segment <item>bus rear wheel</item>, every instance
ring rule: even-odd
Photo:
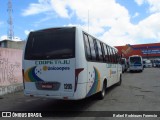
[[[106,92],[106,82],[104,80],[103,84],[102,91],[100,91],[97,95],[98,99],[100,100],[104,99]]]

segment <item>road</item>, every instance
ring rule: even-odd
[[[23,95],[23,92],[19,92],[10,94],[3,96],[0,100],[0,111],[58,111],[110,111],[160,111],[160,68],[145,68],[143,72],[141,73],[130,73],[128,72],[123,74],[123,78],[122,85],[120,86],[114,86],[107,89],[106,92],[107,92],[105,98],[102,100],[97,100],[94,96],[83,100],[73,101],[67,101],[57,100],[42,98],[37,98],[27,97]],[[81,116],[80,112],[76,117]]]

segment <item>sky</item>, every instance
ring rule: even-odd
[[[12,0],[13,8],[13,13],[12,13],[14,28],[14,35],[16,39],[26,40],[28,35],[30,31],[47,28],[65,26],[79,26],[81,27],[92,35],[98,38],[104,42],[110,45],[115,46],[130,44],[136,44],[155,43],[160,42],[160,0]],[[9,26],[7,22],[8,18],[7,6],[8,0],[0,0],[0,40],[4,40],[7,36],[7,33]]]

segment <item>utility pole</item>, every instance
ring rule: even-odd
[[[89,31],[89,9],[88,11],[88,33]]]
[[[13,25],[12,12],[13,14],[12,4],[12,0],[8,0],[8,6],[7,10],[8,14],[8,22],[7,20],[8,24],[9,27],[7,33],[8,31],[8,36],[7,36],[9,40],[13,40],[14,36]]]

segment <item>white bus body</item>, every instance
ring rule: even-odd
[[[143,69],[143,61],[141,56],[137,55],[132,55],[134,56],[130,56],[128,62],[129,60],[129,70],[132,71],[141,71],[142,73]]]
[[[78,27],[62,27],[58,28],[53,28],[35,31],[30,33],[26,44],[23,56],[23,68],[24,94],[26,95],[38,97],[45,97],[57,99],[74,100],[82,99],[92,95],[98,92],[97,96],[101,99],[104,99],[105,89],[108,87],[116,83],[120,85],[121,81],[122,68],[119,62],[119,58],[117,53],[117,49],[113,48],[98,40],[94,37],[89,34]]]

